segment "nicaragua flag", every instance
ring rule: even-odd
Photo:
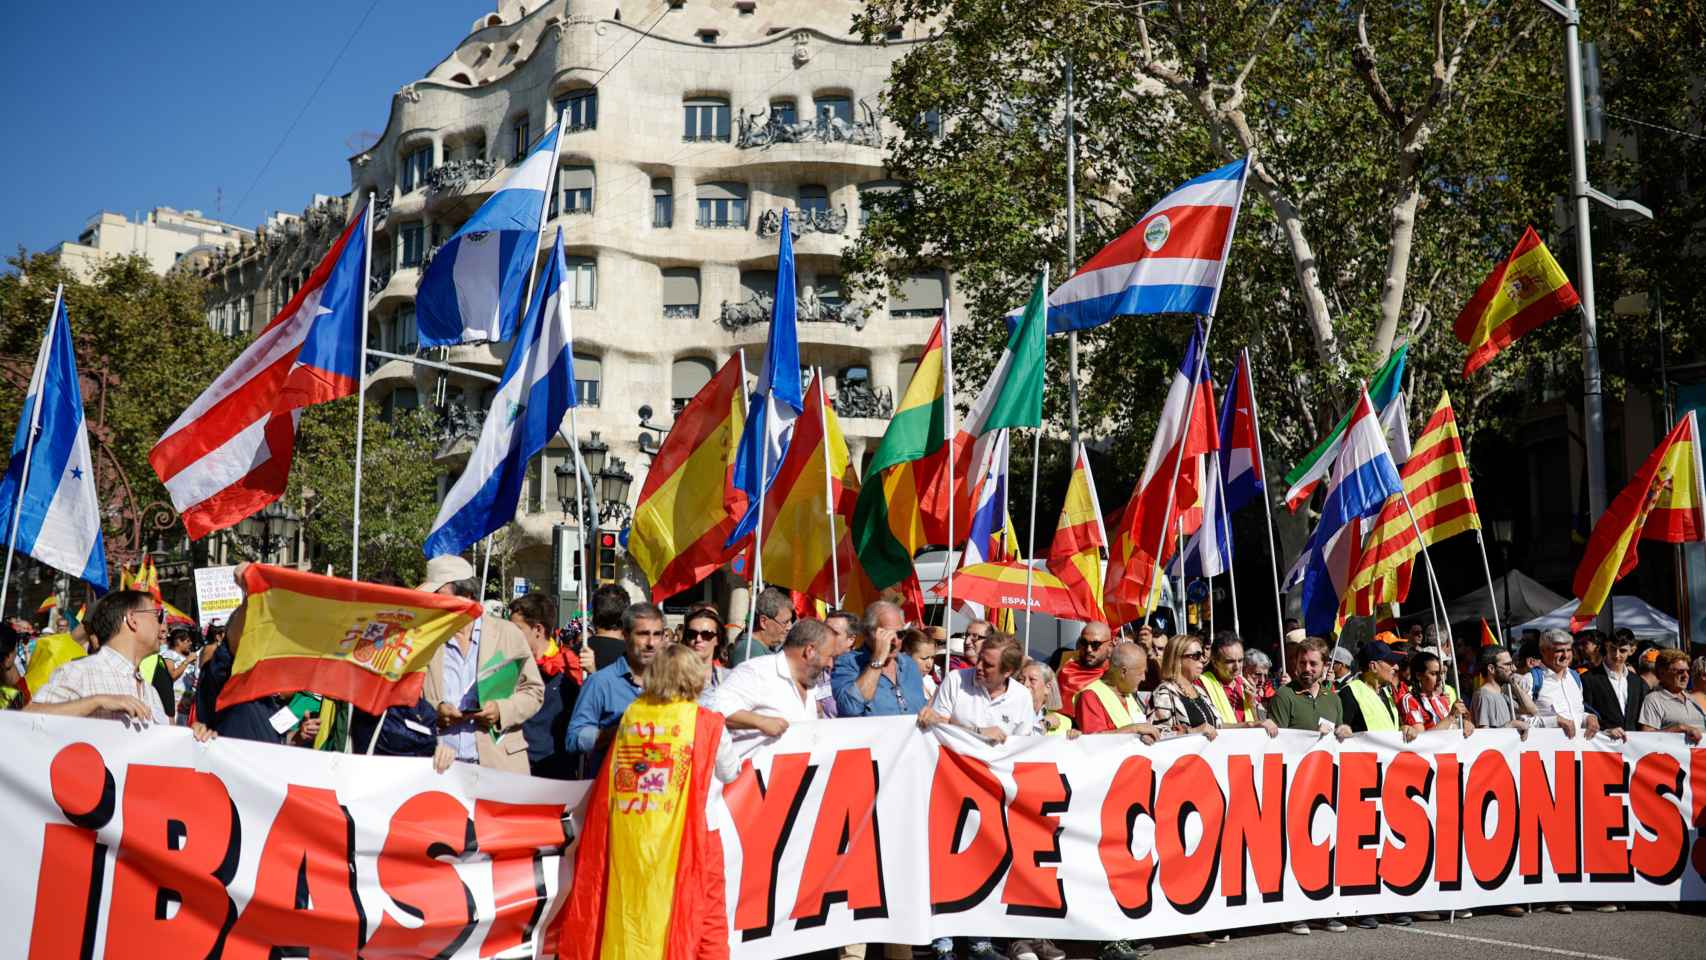
[[[571,297],[560,231],[520,328],[517,340],[485,418],[483,429],[466,467],[446,497],[422,550],[427,557],[463,553],[468,547],[513,519],[530,461],[558,430],[570,407],[578,405],[574,377],[570,305]]]
[[[53,316],[44,337],[22,409],[9,464],[0,487],[0,517],[14,550],[84,581],[105,593],[109,583],[99,510],[68,317],[61,287],[56,294]]]
[[[724,545],[729,548],[754,532],[763,496],[777,474],[791,438],[794,422],[803,410],[804,398],[796,327],[797,311],[795,269],[789,209],[783,208],[774,301],[764,365],[750,403],[731,478],[732,485],[748,495],[749,508]]]
[[[1250,165],[1248,156],[1185,182],[1146,212],[1133,227],[1108,244],[1048,297],[1048,333],[1094,328],[1118,316],[1163,313],[1210,315],[1214,313]],[[1020,312],[1015,311],[1006,317],[1009,329],[1016,327]]]
[[[1339,604],[1355,570],[1362,545],[1360,520],[1378,512],[1390,497],[1403,493],[1403,485],[1387,445],[1383,428],[1365,388],[1351,414],[1332,469],[1320,521],[1312,533],[1299,563],[1305,629],[1312,636],[1331,637],[1337,634]]]
[[[510,172],[506,181],[445,243],[428,266],[420,282],[415,303],[421,346],[449,346],[467,342],[508,340],[515,332],[516,317],[522,312],[529,272],[537,254],[545,207],[557,164],[559,125],[554,125],[521,163]]]

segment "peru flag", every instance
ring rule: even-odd
[[[180,415],[150,452],[149,461],[167,489],[192,539],[232,525],[277,499],[285,490],[292,459],[296,422],[303,408],[357,393],[362,372],[364,310],[369,271],[368,213],[365,208],[346,228],[297,293],[227,370]]]
[[[1146,212],[1133,227],[1107,245],[1050,294],[1048,301],[1048,333],[1094,328],[1118,316],[1163,313],[1213,315],[1250,166],[1248,156],[1187,181]],[[1019,312],[1007,316],[1009,330],[1017,324]]]

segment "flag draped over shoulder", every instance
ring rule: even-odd
[[[1348,412],[1338,422],[1331,433],[1284,478],[1288,488],[1285,497],[1286,506],[1294,512],[1308,499],[1333,465],[1339,445],[1352,415]],[[1401,390],[1408,346],[1406,342],[1396,347],[1368,384],[1367,392],[1382,423],[1386,423],[1393,404],[1403,404]]]
[[[420,698],[425,670],[438,647],[483,612],[477,601],[398,587],[370,584],[254,563],[243,570],[246,595],[241,632],[231,676],[218,698],[218,709],[270,695],[309,692],[347,702],[374,715],[391,706],[411,706]]]
[[[1059,579],[1071,597],[1076,610],[1075,618],[1088,622],[1105,620],[1103,590],[1104,568],[1103,550],[1108,543],[1086,449],[1080,442],[1075,451],[1074,466],[1048,557],[1048,569]]]
[[[1676,543],[1706,541],[1706,474],[1702,470],[1702,457],[1697,412],[1690,410],[1652,452],[1629,484],[1621,491],[1595,525],[1573,580],[1573,592],[1580,602],[1571,619],[1571,630],[1581,630],[1593,621],[1610,596],[1613,584],[1633,570],[1638,562],[1638,539]]]
[[[747,495],[732,485],[730,478],[745,419],[744,386],[738,353],[719,370],[683,408],[658,450],[639,495],[629,535],[628,553],[651,585],[653,599],[660,601],[697,583],[734,555],[725,542],[747,507]]]
[[[1454,322],[1453,332],[1469,349],[1462,375],[1468,377],[1517,339],[1580,303],[1579,297],[1563,271],[1532,226],[1528,227],[1509,257],[1486,278]]]

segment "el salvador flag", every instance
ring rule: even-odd
[[[0,519],[14,550],[85,581],[104,593],[109,583],[94,479],[69,323],[61,288],[56,297],[53,317],[43,340],[15,435],[11,459],[0,487]]]
[[[803,410],[803,392],[796,327],[797,314],[795,269],[789,209],[783,209],[780,233],[776,286],[765,362],[751,400],[733,471],[732,484],[749,495],[749,509],[725,543],[730,548],[755,530],[762,498],[778,471],[791,437],[794,422]]]
[[[453,235],[431,261],[419,285],[415,304],[421,346],[449,346],[467,342],[508,340],[515,332],[515,318],[521,313],[530,268],[536,257],[545,205],[557,164],[559,125],[554,125],[493,195]]]
[[[463,553],[468,547],[513,519],[531,458],[545,447],[577,400],[574,378],[570,297],[560,228],[545,270],[519,329],[517,344],[508,361],[475,448],[464,471],[447,496],[422,550],[427,557]]]

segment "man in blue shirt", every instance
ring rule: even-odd
[[[860,647],[837,658],[831,678],[831,685],[840,717],[915,715],[926,705],[922,676],[914,659],[902,653],[897,633],[904,624],[904,614],[894,602],[878,601],[868,606],[860,631]]]
[[[608,745],[613,738],[622,715],[641,690],[641,680],[647,668],[667,641],[667,632],[662,611],[649,601],[629,605],[623,615],[624,653],[616,662],[597,671],[586,681],[575,704],[567,732],[568,747],[590,757],[592,761],[588,773],[595,771]]]

